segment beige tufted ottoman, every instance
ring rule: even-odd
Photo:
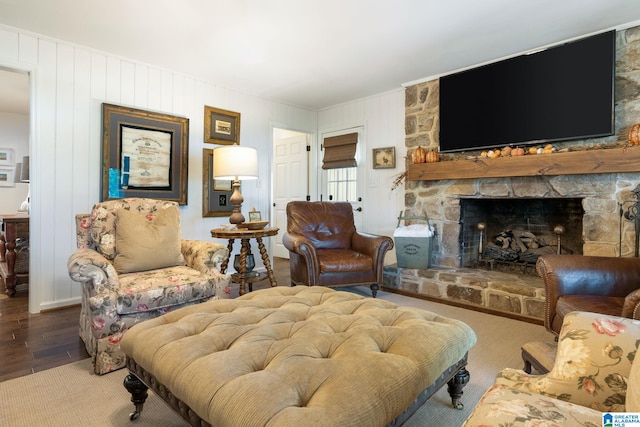
[[[461,407],[459,399],[470,375],[465,369],[467,353],[477,340],[474,332],[465,323],[426,311],[322,287],[277,287],[253,292],[232,300],[216,300],[175,311],[131,327],[121,342],[130,372],[124,381],[136,407],[131,419],[139,417],[149,386],[193,425],[234,426],[373,426],[400,425],[442,385],[448,381],[454,407]]]

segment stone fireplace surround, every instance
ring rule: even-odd
[[[540,323],[544,312],[544,291],[541,279],[534,277],[530,280],[521,275],[506,275],[461,267],[462,253],[458,238],[460,234],[460,198],[581,198],[584,211],[582,235],[584,241],[582,252],[586,255],[615,256],[634,256],[635,231],[633,222],[621,218],[620,210],[635,200],[632,192],[640,183],[640,172],[622,173],[600,173],[546,176],[510,176],[468,179],[451,179],[428,181],[407,181],[405,185],[405,207],[413,214],[427,213],[436,230],[429,270],[402,269],[390,265],[385,270],[385,287],[407,294],[459,305],[471,305],[484,310],[520,317]],[[616,44],[616,135],[595,140],[573,141],[554,145],[560,150],[578,145],[582,148],[597,148],[603,145],[620,147],[626,143],[626,132],[629,127],[640,121],[640,26],[618,32]],[[405,140],[409,159],[412,150],[419,146],[429,149],[438,149],[438,115],[439,93],[438,81],[434,80],[407,87],[405,91]]]

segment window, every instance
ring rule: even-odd
[[[357,167],[346,167],[327,170],[327,192],[331,201],[355,201],[357,196]]]

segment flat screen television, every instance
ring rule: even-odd
[[[465,151],[510,145],[520,146],[576,139],[582,139],[612,135],[614,130],[615,31],[610,31],[575,41],[446,76],[440,77],[440,152]]]

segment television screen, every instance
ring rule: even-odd
[[[440,151],[448,152],[495,147],[526,145],[610,135],[614,132],[615,31],[610,31],[534,53],[520,56],[440,78]]]

